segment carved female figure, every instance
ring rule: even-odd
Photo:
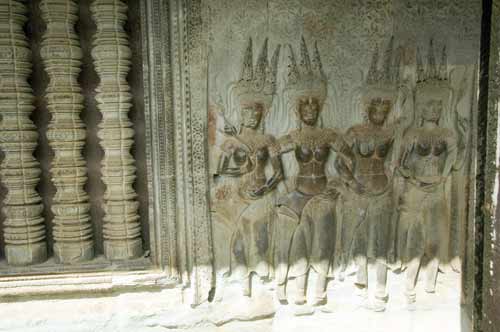
[[[226,215],[236,225],[230,244],[231,270],[232,277],[244,279],[244,294],[250,296],[250,276],[253,271],[261,277],[268,277],[270,269],[270,247],[272,224],[274,217],[273,205],[274,201],[269,193],[281,179],[281,161],[272,150],[277,148],[274,136],[264,134],[260,129],[266,114],[272,106],[272,102],[275,92],[275,81],[280,47],[278,46],[273,56],[271,65],[268,61],[267,38],[258,59],[254,69],[253,64],[252,40],[250,38],[248,47],[245,54],[241,79],[235,84],[234,92],[239,100],[241,125],[239,130],[230,125],[225,125],[225,133],[229,136],[223,143],[221,147],[222,153],[219,161],[218,170],[219,175],[239,178],[236,191],[216,208],[220,216]],[[265,168],[269,163],[275,173],[270,177],[266,177]]]
[[[367,298],[368,282],[368,260],[374,260],[376,271],[376,285],[374,310],[381,311],[385,310],[387,271],[387,257],[390,245],[391,221],[393,212],[392,177],[393,170],[391,166],[393,145],[397,133],[401,126],[400,120],[387,125],[387,118],[393,108],[398,97],[399,87],[399,68],[400,56],[399,52],[394,56],[392,39],[384,56],[383,68],[379,70],[378,65],[378,48],[374,53],[371,66],[367,76],[366,84],[361,91],[361,104],[364,109],[366,119],[365,123],[354,126],[348,129],[345,138],[354,155],[352,171],[355,180],[346,185],[347,189],[343,198],[343,221],[341,238],[343,254],[343,262],[344,268],[353,259],[357,268],[355,284],[361,296]],[[341,175],[346,169],[342,159],[338,159],[336,166]]]
[[[427,267],[425,291],[434,293],[440,258],[447,242],[447,235],[448,211],[445,194],[445,183],[454,165],[457,161],[458,143],[463,143],[463,138],[467,128],[466,122],[453,111],[454,122],[459,136],[453,129],[445,128],[440,124],[443,111],[447,110],[452,102],[453,92],[449,84],[446,63],[446,53],[443,49],[442,61],[438,69],[435,62],[431,40],[429,51],[427,70],[424,72],[419,51],[417,55],[417,63],[418,79],[416,89],[416,110],[420,117],[419,127],[411,129],[405,134],[400,162],[399,171],[405,179],[405,187],[401,201],[400,212],[399,252],[403,261],[407,265],[406,276],[406,294],[409,304],[414,303],[416,298],[415,287],[419,270],[424,263]]]
[[[301,50],[302,61],[298,66],[292,48],[289,44],[290,62],[287,86],[287,92],[291,95],[299,122],[299,128],[279,139],[280,153],[294,152],[299,169],[295,179],[295,188],[278,201],[278,223],[276,229],[277,290],[280,302],[287,303],[285,288],[288,277],[295,277],[298,293],[295,303],[301,305],[306,303],[306,285],[309,269],[313,268],[318,274],[317,288],[315,294],[317,305],[325,303],[327,275],[335,243],[336,232],[335,213],[335,200],[337,196],[334,183],[328,183],[325,167],[332,150],[336,152],[338,158],[345,158],[348,166],[350,161],[350,150],[337,130],[317,128],[318,119],[326,98],[327,86],[326,77],[323,72],[318,49],[315,44],[314,56],[311,62],[304,39],[302,39]]]

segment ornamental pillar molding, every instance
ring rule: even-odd
[[[85,143],[86,131],[85,126],[80,118],[80,114],[83,109],[83,97],[77,80],[81,69],[82,53],[78,37],[74,30],[74,26],[78,18],[78,5],[76,1],[56,0],[43,0],[40,4],[42,17],[46,24],[47,28],[42,38],[41,53],[45,69],[49,77],[49,82],[45,96],[51,117],[47,132],[47,137],[54,154],[51,166],[52,181],[56,189],[56,193],[53,199],[52,211],[54,215],[53,225],[54,251],[56,261],[64,263],[72,263],[92,259],[94,255],[93,232],[89,212],[88,194],[83,190],[87,179],[86,162],[82,155],[82,150]]]
[[[143,252],[141,233],[138,211],[139,203],[136,199],[137,195],[133,186],[136,176],[135,160],[129,151],[134,143],[134,132],[128,113],[132,105],[130,87],[126,80],[131,64],[131,53],[127,34],[124,29],[124,25],[127,19],[127,6],[125,2],[118,0],[96,0],[91,5],[91,11],[97,27],[97,31],[93,44],[92,56],[94,60],[95,68],[100,80],[97,90],[96,98],[102,117],[99,127],[98,135],[104,154],[101,171],[103,181],[106,187],[103,206],[105,215],[103,228],[104,244],[104,254],[108,259],[117,260],[136,258],[141,256]]]
[[[47,257],[44,220],[42,216],[43,207],[40,197],[35,188],[39,181],[41,171],[33,153],[37,145],[38,134],[30,116],[34,109],[33,103],[34,97],[30,86],[27,80],[31,73],[31,52],[28,41],[24,33],[23,28],[27,20],[27,10],[26,5],[23,1],[1,0],[0,5],[0,147],[4,155],[0,168],[1,182],[7,191],[2,212],[5,217],[4,228],[5,251],[8,265],[30,265],[45,261]]]

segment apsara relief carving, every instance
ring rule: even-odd
[[[407,131],[404,135],[399,171],[406,181],[400,204],[400,252],[403,262],[407,263],[406,278],[406,295],[410,304],[416,300],[415,287],[419,270],[424,263],[427,267],[425,282],[425,290],[431,293],[435,291],[440,259],[446,258],[449,240],[450,221],[445,188],[446,182],[453,169],[460,169],[469,144],[468,140],[469,122],[458,113],[456,106],[463,96],[460,91],[455,91],[450,85],[450,74],[448,73],[446,48],[443,47],[439,63],[435,58],[432,39],[428,49],[427,63],[424,65],[421,52],[417,50],[417,81],[415,91],[415,111],[418,116],[413,128]],[[445,127],[446,119],[450,127]],[[451,118],[444,119],[445,115]]]
[[[300,61],[296,56],[296,51],[289,43],[288,48],[289,65],[285,88],[285,94],[289,101],[291,116],[296,116],[298,128],[278,139],[280,154],[293,153],[298,166],[298,171],[289,192],[278,200],[277,205],[278,216],[276,229],[277,289],[280,302],[287,303],[286,286],[289,277],[295,277],[297,292],[296,304],[304,304],[306,300],[306,288],[307,276],[311,267],[318,275],[315,296],[315,304],[320,304],[326,301],[326,285],[328,272],[335,244],[336,232],[335,201],[338,194],[337,187],[341,181],[329,181],[326,172],[326,163],[331,153],[335,152],[338,158],[346,161],[345,181],[352,181],[352,154],[339,131],[332,129],[319,127],[319,117],[324,108],[327,91],[327,79],[323,70],[318,45],[314,44],[312,56],[303,37],[299,49]]]
[[[249,39],[248,45],[245,51],[240,78],[231,88],[238,102],[241,122],[237,127],[227,122],[224,127],[224,133],[227,137],[221,147],[223,152],[220,158],[217,171],[219,176],[238,178],[236,184],[221,188],[218,192],[220,205],[216,203],[214,207],[219,217],[225,220],[228,225],[237,224],[231,237],[230,252],[230,265],[232,277],[244,280],[243,293],[250,296],[250,274],[254,272],[261,277],[269,277],[272,251],[271,242],[275,217],[274,206],[274,195],[269,195],[282,176],[282,164],[277,154],[278,144],[273,136],[263,134],[264,123],[267,113],[271,111],[276,88],[276,79],[280,45],[276,48],[271,59],[268,59],[268,42],[266,38],[255,65],[253,61],[253,48],[252,39]],[[265,170],[269,164],[274,173],[268,177]]]
[[[330,80],[324,71],[319,43],[308,43],[302,37],[298,51],[291,44],[277,45],[272,60],[268,61],[268,41],[267,37],[253,67],[252,38],[245,51],[239,80],[229,85],[228,105],[233,105],[236,97],[238,126],[231,125],[222,102],[217,103],[214,125],[222,139],[215,139],[215,149],[219,156],[212,194],[213,224],[216,242],[230,235],[231,241],[221,242],[226,248],[216,254],[229,257],[229,272],[225,276],[241,282],[244,296],[252,296],[252,274],[265,282],[272,280],[280,304],[292,302],[298,307],[323,306],[327,304],[327,284],[335,276],[342,280],[349,274],[354,275],[353,291],[375,311],[384,311],[391,294],[387,288],[388,273],[404,271],[405,296],[410,309],[416,300],[415,287],[419,271],[425,268],[426,292],[434,292],[440,262],[448,261],[450,219],[445,192],[445,186],[453,170],[461,168],[468,148],[469,119],[457,112],[457,105],[463,97],[467,71],[462,74],[459,91],[451,87],[445,47],[437,62],[431,39],[425,66],[419,49],[416,55],[414,82],[407,76],[403,77],[402,58],[408,49],[392,38],[382,47],[376,46],[361,84],[352,94],[355,100],[352,112],[359,112],[363,121],[348,128],[338,129],[324,127],[321,116],[327,106]],[[295,123],[295,128],[279,138],[267,133],[267,123],[274,112],[281,112]],[[312,298],[306,295],[311,275],[316,276]],[[330,156],[334,161],[334,175],[326,168]],[[289,154],[297,167],[288,170],[291,161],[284,161]],[[279,85],[281,65],[285,74]],[[370,277],[372,264],[374,276]]]

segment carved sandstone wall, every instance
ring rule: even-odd
[[[16,303],[0,303],[0,310],[5,316],[0,326],[13,331],[84,331],[97,328],[104,331],[242,331],[367,330],[458,331],[461,327],[461,302],[469,314],[477,314],[477,264],[471,242],[473,232],[474,168],[478,112],[476,101],[481,7],[479,1],[443,1],[369,0],[354,1],[216,0],[135,1],[115,0],[35,0],[31,2],[0,0],[0,14],[17,22],[0,25],[0,45],[12,45],[12,27],[34,60],[21,62],[20,84],[4,87],[5,77],[0,75],[0,94],[14,107],[0,106],[2,135],[30,132],[22,159],[41,179],[5,177],[10,168],[19,173],[19,163],[5,163],[14,139],[0,140],[3,186],[0,249],[0,297],[13,301],[28,294],[32,300]],[[31,230],[31,220],[25,216],[9,221],[10,206],[37,211],[37,230],[47,228],[47,239],[37,240],[40,248],[48,248],[47,257],[17,268],[7,250],[15,235]],[[13,182],[33,184],[28,194],[38,201],[10,201],[8,191]],[[13,87],[23,92],[14,99],[8,98]],[[22,129],[7,122],[21,119]],[[10,61],[0,62],[8,74]],[[57,95],[71,96],[71,100],[52,98]],[[32,210],[42,198],[43,208]],[[26,318],[28,310],[39,312]],[[493,302],[485,293],[485,303]]]

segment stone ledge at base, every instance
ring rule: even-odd
[[[77,293],[83,293],[87,296],[100,296],[119,291],[131,291],[144,290],[154,288],[172,288],[178,286],[178,281],[168,277],[165,273],[158,271],[153,272],[149,271],[140,271],[142,272],[102,273],[74,274],[55,276],[5,277],[0,280],[0,302],[7,301],[26,300],[26,298],[42,296],[65,297]]]
[[[34,300],[32,296],[17,297],[17,301],[0,303],[1,320],[0,332],[87,332],[91,331],[108,332],[157,332],[161,331],[180,332],[298,332],[307,331],[322,332],[341,331],[364,332],[381,332],[391,330],[421,332],[460,331],[460,274],[443,273],[438,280],[438,288],[436,294],[426,294],[420,287],[416,311],[407,311],[402,304],[404,300],[400,275],[390,275],[391,294],[386,312],[377,313],[360,306],[352,294],[352,282],[349,278],[342,282],[332,281],[328,288],[328,297],[331,301],[328,312],[318,309],[311,315],[297,317],[294,304],[282,306],[275,299],[272,283],[266,283],[254,290],[251,298],[242,296],[238,285],[228,284],[223,294],[212,301],[193,308],[189,302],[191,298],[188,290],[177,287],[159,289],[150,286],[162,280],[161,275],[144,274],[96,277],[92,283],[87,279],[87,285],[110,285],[104,294],[95,287],[95,295],[66,293],[67,298],[56,298],[50,295]],[[78,278],[59,278],[62,287],[73,285]],[[109,288],[119,290],[127,285],[135,290],[131,292],[108,292]],[[31,286],[43,281],[31,281]]]

